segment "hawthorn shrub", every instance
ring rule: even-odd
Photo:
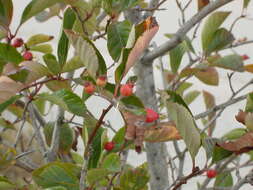
[[[197,183],[197,188],[201,190],[210,188],[219,189],[226,188],[236,190],[246,183],[252,184],[252,172],[241,176],[239,169],[250,166],[253,154],[253,92],[240,95],[243,90],[252,85],[253,79],[236,90],[233,86],[233,76],[240,72],[253,72],[253,64],[245,64],[245,60],[250,60],[250,56],[236,53],[235,48],[253,43],[245,37],[236,38],[232,32],[238,20],[247,18],[247,13],[250,0],[242,0],[242,11],[240,16],[230,23],[230,28],[223,25],[232,12],[216,10],[229,3],[233,3],[233,0],[214,1],[204,0],[182,2],[174,0],[182,16],[179,29],[173,34],[164,34],[169,40],[160,46],[149,45],[153,38],[160,29],[155,17],[155,11],[164,11],[163,6],[166,0],[31,0],[22,13],[18,27],[14,31],[9,27],[13,20],[13,0],[0,0],[0,118],[1,134],[0,143],[0,189],[16,189],[79,190],[90,189],[139,190],[148,189],[148,183],[153,190],[155,184],[160,189],[179,189],[193,177],[205,175],[205,179]],[[145,87],[139,84],[140,79],[145,81],[147,76],[136,75],[128,71],[140,64],[143,70],[154,60],[163,56],[169,56],[169,67],[165,66],[162,58],[159,69],[164,80],[164,89],[156,89],[155,93],[145,95],[155,97],[158,103],[155,107],[147,104],[141,95],[137,95],[140,90],[145,91]],[[169,146],[174,146],[176,154],[173,158],[169,152],[166,165],[160,165],[170,173],[163,176],[154,166],[158,163],[147,162],[136,167],[127,162],[128,151],[145,152],[145,142],[156,144],[173,141]],[[60,36],[51,36],[47,34],[35,34],[26,39],[18,34],[19,29],[30,19],[34,18],[39,22],[45,22],[56,15],[62,22]],[[231,96],[225,102],[216,106],[215,95],[205,90],[191,90],[195,85],[189,81],[193,76],[206,85],[219,86],[218,68],[227,71]],[[221,138],[216,138],[213,134],[217,119],[226,108],[241,100],[246,100],[244,108],[235,113],[231,113],[231,118],[235,119],[241,124],[241,128],[233,128]],[[108,107],[101,111],[100,107],[94,108],[102,114],[96,118],[87,107],[85,102],[96,95],[108,103]],[[112,125],[105,118],[112,107],[118,111],[126,124],[120,128]],[[108,52],[113,60],[113,64],[107,63],[94,42],[99,39],[106,39]],[[194,115],[191,110],[191,103],[202,94],[207,111]],[[197,2],[198,8],[194,17],[186,19],[184,14],[191,4]],[[205,150],[204,166],[200,167],[195,159],[201,147]],[[190,155],[193,169],[187,174],[184,170],[186,159]],[[51,41],[54,38],[58,38],[58,47],[53,47]],[[154,79],[146,81],[152,90],[154,87]],[[184,149],[178,147],[178,141],[184,141]],[[49,120],[49,115],[55,115],[55,121]],[[247,160],[239,161],[243,154]],[[74,53],[70,54],[70,47],[74,48]],[[77,151],[81,145],[84,151]],[[81,95],[77,87],[83,89]],[[112,139],[107,133],[113,134]],[[153,171],[157,176],[150,175]]]

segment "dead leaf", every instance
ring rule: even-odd
[[[239,122],[243,124],[245,124],[245,119],[247,114],[248,113],[241,110],[240,109],[238,113],[235,117],[235,119]]]
[[[206,84],[211,85],[217,86],[219,83],[219,78],[218,73],[216,69],[212,67],[209,67],[205,69],[199,69],[194,75],[201,81]]]
[[[164,142],[174,140],[179,140],[182,138],[179,133],[174,123],[172,122],[163,122],[156,125],[157,126],[147,127],[147,130],[145,130],[145,135],[144,133],[145,139],[145,141],[150,142]]]
[[[238,139],[234,141],[230,142],[217,143],[218,145],[218,146],[222,147],[222,148],[235,153],[235,154],[239,154],[251,151],[252,149],[253,151],[253,132],[249,132],[247,133]]]
[[[0,95],[1,93],[0,99],[0,103],[2,103],[4,102],[13,96],[23,88],[24,88],[24,85],[20,83],[13,80],[6,76],[0,76]]]
[[[198,11],[199,11],[211,2],[208,0],[198,0]]]
[[[253,64],[247,64],[249,65],[244,65],[244,67],[245,71],[253,73]]]
[[[145,30],[142,35],[138,38],[135,44],[128,57],[125,69],[123,76],[124,77],[130,69],[140,58],[140,57],[144,51],[148,46],[150,42],[155,35],[158,31],[159,30],[159,26],[156,21],[155,18],[156,17],[149,17],[143,22],[144,30]]]

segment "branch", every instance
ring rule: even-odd
[[[230,105],[234,104],[247,98],[247,95],[243,95],[237,98],[232,99],[226,102],[216,106],[206,111],[201,113],[194,116],[194,119],[198,120],[199,119],[200,119],[209,115],[210,113],[215,112],[221,109],[223,109]]]
[[[222,6],[231,2],[235,0],[217,0],[215,1],[210,3],[206,6],[200,11],[195,15],[180,28],[171,39],[160,46],[154,50],[146,54],[141,60],[145,62],[153,60],[160,56],[161,56],[178,45],[178,44],[182,42],[186,34],[198,23],[210,13]]]
[[[84,190],[86,187],[85,181],[87,170],[87,166],[89,158],[88,159],[89,155],[90,145],[91,145],[95,137],[98,130],[101,126],[106,115],[110,110],[113,106],[113,104],[111,104],[105,109],[104,109],[99,119],[96,124],[96,125],[94,129],[91,133],[88,139],[87,146],[85,147],[84,156],[84,162],[82,166],[81,175],[79,184],[79,188],[80,190]]]

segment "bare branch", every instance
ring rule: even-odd
[[[171,39],[160,46],[154,50],[146,54],[142,59],[144,62],[149,61],[155,59],[160,56],[164,54],[175,47],[180,43],[182,42],[186,34],[198,23],[210,13],[222,6],[231,2],[235,0],[217,0],[215,1],[210,3],[206,6],[200,11],[195,15],[180,28]]]

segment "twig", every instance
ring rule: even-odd
[[[224,103],[218,105],[206,111],[201,113],[194,116],[195,121],[196,120],[200,119],[209,115],[210,113],[215,112],[221,109],[223,109],[230,105],[234,104],[247,98],[247,95],[242,95],[242,96],[232,99]]]
[[[94,129],[91,133],[88,139],[87,145],[86,145],[84,153],[84,162],[82,167],[80,180],[79,185],[80,190],[85,190],[86,186],[85,181],[87,171],[87,166],[89,158],[90,146],[92,144],[93,140],[95,137],[98,130],[101,126],[103,124],[103,120],[106,115],[110,110],[113,106],[113,104],[111,104],[105,109],[104,109],[99,119],[96,124],[96,125]]]
[[[160,56],[164,54],[175,47],[180,43],[181,43],[188,31],[189,31],[198,23],[210,13],[222,6],[231,2],[235,0],[217,0],[210,3],[202,9],[195,15],[182,26],[171,39],[160,46],[154,50],[153,49],[150,53],[149,51],[144,57],[143,55],[142,61],[147,62],[155,59]]]
[[[34,150],[30,150],[25,152],[24,152],[20,154],[15,157],[15,160],[19,159],[32,153],[36,151]]]

